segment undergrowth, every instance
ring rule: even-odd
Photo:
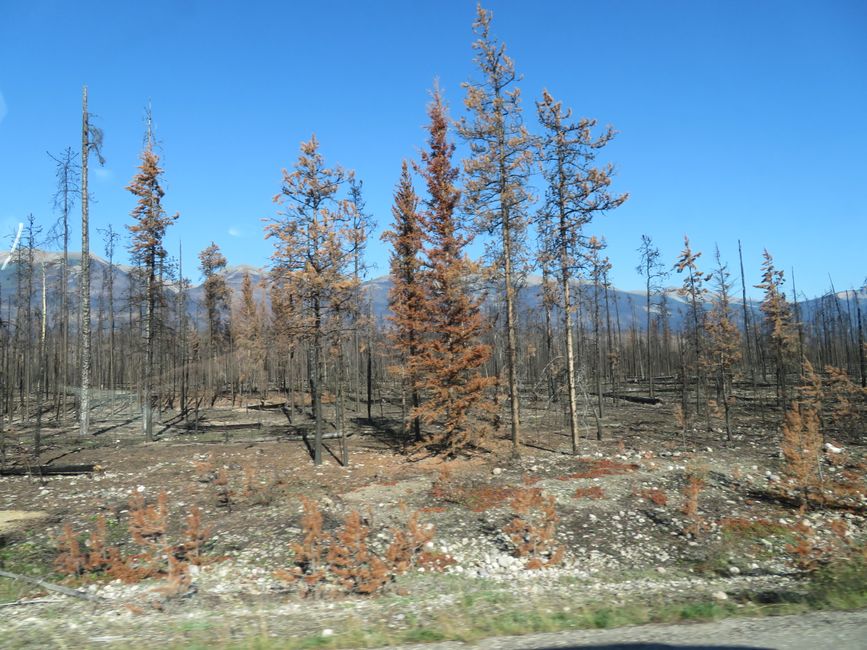
[[[167,583],[159,589],[164,596],[184,594],[191,586],[190,565],[200,566],[206,562],[204,546],[212,530],[203,524],[200,509],[192,506],[185,517],[184,525],[177,539],[173,540],[168,536],[169,520],[168,498],[165,492],[160,493],[155,503],[148,501],[143,493],[133,492],[129,501],[128,533],[136,552],[110,543],[105,515],[99,515],[91,531],[82,533],[76,531],[67,522],[57,540],[57,555],[54,561],[54,568],[60,574],[78,578],[89,575],[102,575],[128,583],[134,583],[150,578],[164,578]]]
[[[289,583],[297,585],[301,596],[318,596],[333,593],[335,589],[348,593],[368,595],[378,592],[415,566],[440,571],[454,562],[450,557],[425,550],[435,534],[433,526],[420,524],[417,511],[408,515],[404,527],[391,529],[392,540],[383,553],[374,552],[369,541],[371,530],[368,520],[355,510],[347,514],[341,527],[332,534],[323,530],[323,516],[316,502],[306,497],[301,497],[303,512],[301,520],[302,540],[289,545],[294,554],[292,567],[275,571],[275,576]]]

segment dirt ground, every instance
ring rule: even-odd
[[[743,416],[729,443],[716,422],[683,433],[674,426],[670,408],[622,402],[608,406],[603,440],[581,439],[580,455],[573,457],[558,405],[525,405],[526,441],[518,458],[505,439],[490,440],[472,454],[447,461],[419,450],[410,454],[394,435],[394,414],[380,413],[371,425],[359,415],[348,440],[349,466],[340,466],[340,439],[327,439],[323,465],[314,467],[305,443],[295,438],[304,425],[299,413],[290,428],[279,409],[253,410],[222,404],[207,412],[197,431],[167,426],[155,442],[143,443],[136,419],[109,412],[94,424],[102,432],[83,441],[62,430],[47,430],[42,465],[95,464],[95,472],[76,476],[7,476],[0,478],[0,510],[45,513],[1,531],[0,569],[71,586],[96,600],[73,599],[34,585],[0,578],[0,622],[4,647],[99,646],[246,646],[250,639],[290,647],[374,645],[505,634],[582,625],[587,612],[641,606],[659,609],[675,604],[704,603],[730,615],[759,603],[779,603],[804,589],[803,574],[792,551],[808,529],[815,547],[854,547],[864,539],[867,504],[862,493],[845,508],[800,510],[774,495],[784,494],[778,435],[772,422]],[[358,510],[370,532],[370,550],[384,555],[395,529],[404,529],[412,512],[435,531],[425,551],[442,560],[440,572],[419,566],[391,581],[376,595],[345,594],[303,598],[298,587],[274,574],[294,565],[292,545],[303,538],[301,496],[318,503],[326,533],[337,532],[348,513]],[[158,577],[129,585],[104,575],[62,576],[54,568],[59,539],[66,523],[84,537],[101,514],[107,523],[107,540],[125,554],[136,551],[128,531],[131,494],[153,503],[165,491],[170,523],[168,537],[180,539],[185,518],[194,506],[201,509],[203,525],[209,528],[204,565],[191,567],[190,584],[179,593],[167,593]],[[505,529],[516,516],[515,495],[534,489],[553,499],[557,518],[551,546],[564,548],[563,560],[550,568],[528,570]],[[831,479],[855,465],[865,450],[855,440],[824,453],[823,470]],[[10,465],[22,462],[24,445],[7,451]],[[594,626],[616,625],[618,620],[593,621]],[[229,430],[227,443],[224,424],[251,426]],[[692,512],[688,491],[697,485]],[[26,442],[28,431],[21,427],[17,439]]]

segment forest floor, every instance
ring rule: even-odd
[[[274,432],[293,433],[280,410],[250,410],[219,403],[207,412],[198,432],[164,427],[156,442],[142,443],[138,420],[105,414],[99,434],[80,441],[61,429],[46,429],[41,464],[95,464],[96,472],[78,476],[0,476],[0,545],[0,570],[74,587],[94,600],[75,599],[25,582],[0,577],[0,644],[4,647],[366,647],[447,640],[471,641],[490,636],[650,622],[672,622],[829,608],[862,607],[866,605],[864,544],[867,531],[867,490],[850,494],[843,508],[798,508],[782,477],[779,438],[773,418],[741,417],[728,443],[720,429],[692,428],[685,435],[672,423],[670,407],[619,402],[604,418],[604,440],[581,439],[579,455],[573,457],[559,411],[525,406],[526,443],[517,458],[506,440],[492,440],[470,455],[450,460],[404,449],[390,432],[395,421],[375,412],[373,425],[358,417],[348,440],[349,466],[340,466],[340,439],[327,439],[323,465],[314,467],[305,443]],[[405,530],[413,512],[431,539],[424,546],[429,562],[396,576],[374,595],[349,594],[333,585],[303,597],[299,585],[276,575],[295,566],[294,544],[305,535],[301,496],[317,504],[324,532],[335,534],[350,511],[360,512],[371,552],[384,556],[396,530]],[[203,526],[210,528],[201,565],[190,565],[181,587],[159,577],[128,583],[99,572],[64,577],[57,570],[58,542],[67,523],[78,535],[95,529],[98,515],[106,519],[106,543],[128,556],[141,551],[128,532],[132,494],[153,503],[165,491],[169,525],[165,538],[179,540],[190,509],[199,507]],[[531,570],[504,529],[518,517],[541,522],[542,508],[522,514],[515,497],[537,489],[554,500],[556,516],[549,548],[563,547],[563,560],[552,567]],[[825,450],[821,468],[828,482],[863,467],[863,435]],[[26,439],[27,430],[7,431],[7,443]],[[14,444],[7,451],[7,466],[22,462]],[[227,443],[221,425],[252,425],[230,431]]]

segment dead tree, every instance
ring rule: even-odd
[[[79,419],[81,438],[89,434],[91,369],[92,357],[91,351],[90,278],[89,227],[88,162],[91,152],[95,154],[100,165],[105,164],[101,152],[103,137],[102,131],[91,124],[88,109],[88,99],[87,86],[83,86],[82,98],[81,195],[82,223],[81,267],[80,276],[80,307],[81,311],[80,342],[81,377]]]

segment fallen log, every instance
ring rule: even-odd
[[[263,410],[278,410],[284,408],[286,405],[283,403],[268,403],[264,404],[250,404],[245,406],[249,410],[254,410],[258,411]]]
[[[77,464],[75,465],[45,465],[26,467],[17,466],[17,467],[0,468],[0,476],[31,476],[68,475],[76,475],[89,474],[95,471],[95,464]]]
[[[50,591],[77,598],[94,602],[100,602],[105,599],[91,594],[48,582],[38,578],[28,576],[0,570],[0,576],[33,584]]]
[[[188,422],[182,425],[172,425],[173,427],[188,430],[193,430],[197,429],[199,432],[216,431],[225,431],[251,429],[258,429],[262,427],[262,422],[221,424],[202,424],[201,420],[197,427],[194,422]]]
[[[635,403],[651,405],[657,405],[662,404],[662,400],[655,397],[648,397],[626,394],[618,394],[607,392],[602,394],[605,397],[627,401]]]
[[[307,439],[311,440],[315,438],[315,434],[311,433],[306,435],[302,434],[288,434],[280,436],[280,440],[289,441],[299,441]],[[327,432],[322,434],[321,438],[324,440],[328,440],[342,438],[344,435],[340,432]],[[346,438],[351,437],[354,433],[346,433]]]

